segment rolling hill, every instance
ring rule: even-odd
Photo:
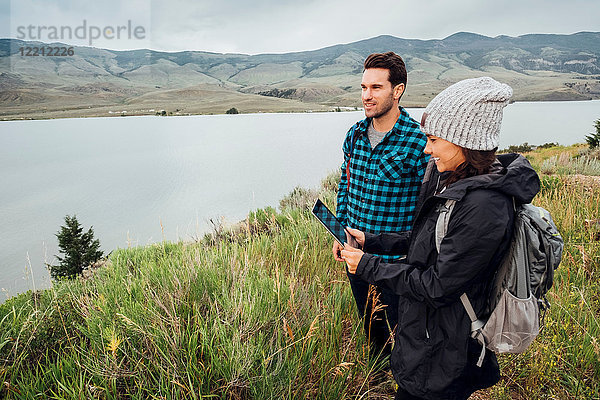
[[[0,118],[5,119],[154,114],[161,109],[174,114],[221,113],[234,106],[242,112],[325,111],[337,107],[360,107],[360,81],[364,58],[374,52],[395,51],[405,59],[409,73],[407,91],[401,103],[406,106],[424,106],[438,91],[463,78],[487,75],[508,83],[515,89],[515,101],[580,100],[600,98],[600,32],[582,32],[570,35],[533,34],[516,37],[500,36],[492,38],[471,33],[460,32],[441,40],[416,40],[385,36],[303,52],[250,55],[187,51],[174,53],[145,50],[118,51],[86,47],[73,47],[73,56],[57,57],[22,55],[20,48],[35,47],[69,47],[59,43],[26,42],[14,39],[0,39]]]

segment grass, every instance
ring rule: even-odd
[[[270,208],[252,212],[246,221],[233,228],[215,227],[215,232],[194,243],[161,243],[145,247],[115,250],[104,268],[97,269],[92,279],[61,282],[44,291],[19,295],[0,305],[0,398],[103,399],[339,399],[390,398],[395,388],[390,375],[380,384],[367,348],[343,266],[331,260],[329,236],[307,211],[317,195],[332,207],[335,201],[336,176],[330,175],[317,192],[298,188],[280,202],[280,211]],[[569,175],[542,175],[542,190],[533,203],[549,209],[566,242],[562,264],[556,272],[554,285],[548,297],[552,304],[540,336],[524,354],[499,357],[503,378],[497,386],[472,396],[481,399],[600,399],[600,286],[600,242],[596,241],[597,227],[584,221],[600,218],[600,185],[581,185]],[[532,164],[538,165],[555,154],[529,153]],[[578,152],[571,148],[559,148],[545,152]]]
[[[586,230],[584,220],[600,216],[600,185],[590,188],[580,185],[567,176],[542,177],[542,190],[533,203],[549,210],[565,241],[563,260],[555,276],[554,286],[547,296],[552,305],[547,315],[542,333],[526,353],[518,355],[500,357],[503,376],[502,382],[490,391],[495,395],[491,398],[508,399],[517,392],[525,398],[596,399],[600,397],[599,387],[600,375],[600,305],[598,280],[600,271],[600,242],[595,240],[596,230]]]
[[[575,175],[600,176],[600,149],[590,150],[587,145],[580,144],[569,146],[553,146],[524,153],[533,166],[542,174],[547,175]]]

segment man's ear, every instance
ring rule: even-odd
[[[405,89],[405,87],[404,83],[399,83],[401,84],[396,85],[394,89],[394,94],[393,96],[395,100],[399,100],[403,94]]]

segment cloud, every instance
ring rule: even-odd
[[[492,36],[504,34],[514,36],[529,33],[571,33],[583,30],[595,30],[598,26],[594,16],[600,14],[600,1],[576,0],[568,3],[554,0],[508,0],[501,2],[482,2],[478,0],[419,0],[372,0],[368,2],[353,0],[338,0],[299,2],[264,0],[250,3],[237,1],[191,3],[180,0],[174,6],[163,4],[159,13],[161,22],[153,26],[154,43],[158,48],[197,49],[225,52],[239,52],[248,53],[301,51],[315,49],[340,43],[345,43],[385,34],[406,38],[441,39],[459,31],[467,31]]]
[[[94,46],[120,49],[146,47],[167,51],[196,50],[249,53],[284,52],[310,50],[341,43],[346,43],[385,34],[406,38],[441,39],[459,31],[466,31],[492,36],[504,34],[514,36],[529,33],[572,33],[584,30],[598,30],[596,16],[600,14],[600,3],[596,0],[573,0],[569,2],[553,0],[506,0],[502,2],[482,2],[478,0],[410,0],[332,0],[299,2],[290,0],[258,0],[250,2],[239,0],[212,1],[172,0],[91,1],[71,0],[13,0],[10,9],[10,21],[13,27],[17,24],[80,24],[84,18],[91,24],[101,26],[127,23],[128,19],[147,28],[147,40],[142,42],[98,40]],[[4,2],[2,10],[8,10]]]

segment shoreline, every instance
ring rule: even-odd
[[[363,107],[335,106],[330,106],[322,105],[322,107],[333,107],[329,110],[319,109],[293,110],[273,110],[263,111],[241,112],[237,114],[217,113],[186,113],[178,112],[165,115],[161,115],[153,109],[148,111],[142,110],[135,112],[121,111],[121,112],[109,110],[108,115],[105,113],[95,113],[80,115],[71,114],[64,116],[51,116],[45,117],[34,114],[33,116],[22,115],[8,116],[0,116],[0,122],[17,121],[36,121],[47,120],[70,119],[98,118],[129,117],[179,117],[198,116],[221,115],[243,115],[266,114],[293,114],[316,113],[349,112],[362,111]],[[519,103],[568,103],[581,102],[600,101],[600,98],[597,99],[593,98],[588,100],[576,99],[546,100],[512,100],[510,104]],[[410,109],[421,109],[427,106],[420,103],[401,106],[405,108]],[[47,113],[61,113],[61,111],[50,111]]]

